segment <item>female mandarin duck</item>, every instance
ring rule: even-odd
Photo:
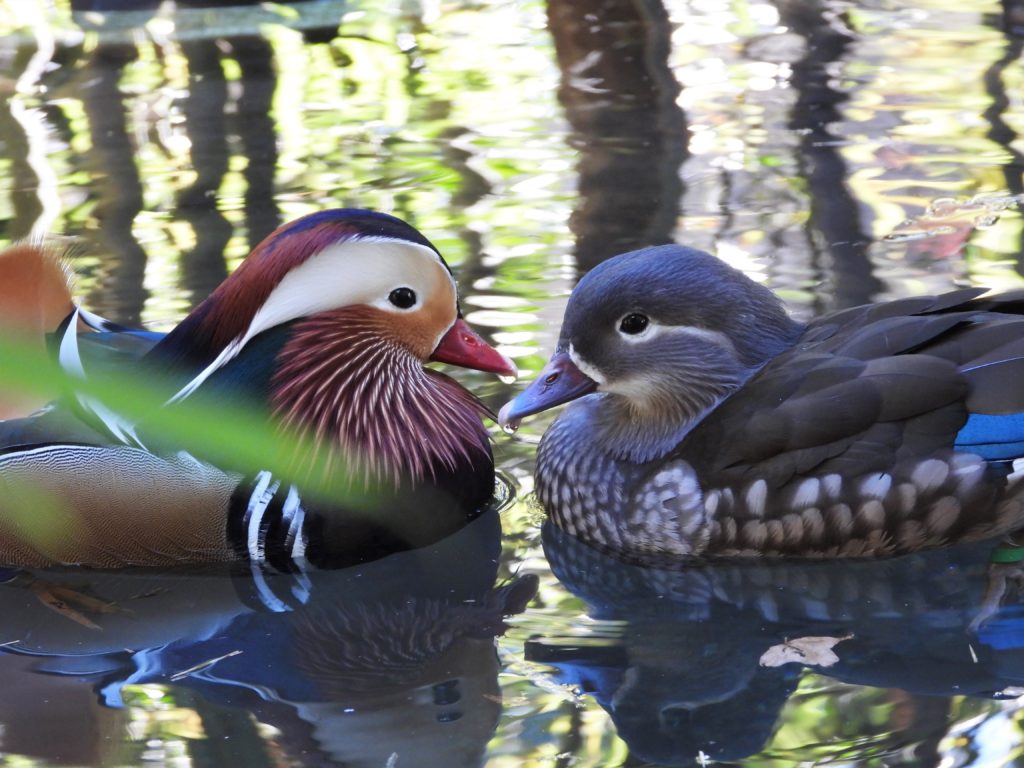
[[[385,494],[370,510],[320,508],[304,500],[298,488],[264,471],[229,473],[182,451],[147,451],[138,425],[121,423],[108,409],[82,400],[73,419],[68,408],[49,408],[31,417],[0,422],[0,482],[6,492],[0,502],[0,563],[24,566],[70,563],[106,567],[134,564],[165,565],[186,561],[248,559],[285,568],[304,563],[335,565],[367,559],[441,538],[477,513],[493,493],[493,461],[479,401],[452,379],[422,367],[428,359],[513,376],[513,363],[485,343],[460,316],[454,279],[436,248],[413,227],[387,214],[342,208],[305,216],[272,232],[215,292],[164,337],[148,342],[145,333],[79,334],[82,322],[108,332],[112,327],[81,309],[74,309],[59,340],[61,365],[82,374],[84,342],[98,338],[151,346],[139,365],[172,377],[169,404],[195,398],[249,400],[278,422],[309,435],[335,465],[361,478],[362,488]],[[60,515],[52,525],[26,525],[23,512],[35,493],[57,502]],[[3,514],[20,500],[22,513]]]
[[[535,382],[501,410],[502,422],[514,426],[522,417],[576,399],[545,433],[539,449],[536,492],[555,524],[590,543],[641,560],[718,555],[854,556],[894,554],[961,540],[993,536],[1024,525],[1021,476],[1013,462],[1024,455],[1024,293],[978,298],[985,291],[973,289],[853,308],[802,324],[790,319],[773,293],[706,253],[673,244],[632,252],[603,263],[583,277],[570,297],[555,354]]]

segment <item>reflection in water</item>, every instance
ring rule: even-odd
[[[208,295],[228,274],[223,256],[225,247],[233,233],[233,227],[218,207],[217,196],[229,167],[229,137],[237,134],[246,163],[243,174],[245,180],[244,209],[249,248],[253,248],[282,222],[274,197],[274,175],[278,160],[275,126],[270,114],[276,82],[272,49],[265,39],[253,36],[239,36],[230,38],[185,40],[181,47],[188,63],[190,84],[184,100],[185,131],[190,143],[192,164],[196,172],[196,180],[179,193],[178,214],[191,224],[196,236],[196,246],[183,257],[183,280],[196,302]],[[229,125],[228,87],[223,68],[225,48],[239,67],[240,77],[235,86],[242,91],[231,108],[234,118]]]
[[[526,576],[495,586],[500,540],[498,514],[490,513],[440,544],[348,570],[289,575],[261,573],[20,572],[0,587],[6,655],[0,656],[6,690],[20,690],[21,696],[0,699],[5,751],[79,764],[103,762],[101,733],[119,743],[126,720],[117,710],[147,698],[196,710],[202,720],[192,738],[206,737],[206,749],[220,750],[221,764],[269,765],[275,747],[303,765],[381,766],[386,765],[477,766],[501,712],[494,637],[504,631],[503,617],[522,612],[536,590],[536,577]],[[266,745],[257,730],[230,713],[251,713],[264,733],[270,725],[276,734]],[[66,703],[57,710],[47,704],[52,698]],[[215,740],[219,728],[230,743]],[[64,739],[46,739],[57,730]]]
[[[673,242],[683,188],[678,170],[687,156],[688,135],[684,115],[676,102],[680,87],[667,63],[671,49],[669,19],[661,0],[631,2],[576,0],[550,0],[547,5],[549,26],[562,76],[559,97],[574,132],[571,141],[581,154],[578,170],[579,203],[568,225],[576,236],[575,261],[579,272],[585,272],[611,256],[643,246]]]
[[[992,63],[984,75],[985,90],[991,98],[991,103],[983,114],[991,127],[987,136],[1007,153],[1008,159],[1002,166],[1006,189],[1020,200],[1024,194],[1024,154],[1014,145],[1020,136],[1005,120],[1010,104],[1006,81],[1007,70],[1018,64],[1024,51],[1024,27],[1018,25],[1024,18],[1024,6],[1016,0],[1004,0],[1002,24],[1006,39],[1004,56]],[[1024,276],[1024,227],[1019,234],[1018,247],[1017,271]]]
[[[552,666],[559,680],[595,697],[609,713],[635,757],[660,764],[689,765],[701,753],[718,760],[740,760],[772,744],[766,755],[801,760],[842,756],[854,734],[872,741],[877,754],[894,754],[941,735],[947,719],[918,715],[936,709],[926,697],[946,697],[965,695],[999,699],[1018,696],[1024,681],[1024,601],[1019,591],[1020,565],[992,565],[993,544],[984,543],[872,563],[728,563],[668,571],[628,565],[601,554],[548,524],[544,530],[544,549],[554,573],[571,592],[585,600],[595,625],[587,635],[535,638],[527,647],[528,658]],[[783,707],[800,682],[804,667],[842,683],[903,690],[899,702],[878,699],[875,712],[888,712],[883,723],[849,705],[844,718],[845,735],[829,720],[798,724]],[[836,687],[823,694],[820,706],[837,706],[852,690]],[[826,643],[800,642],[808,637],[837,639],[830,659]]]
[[[138,325],[146,295],[143,285],[147,258],[132,229],[135,217],[143,208],[143,194],[133,144],[128,131],[126,97],[120,86],[125,69],[138,55],[134,45],[100,45],[77,74],[79,90],[88,120],[91,145],[87,160],[91,174],[97,181],[98,200],[94,214],[99,223],[99,242],[93,246],[97,252],[105,254],[105,278],[89,301],[101,314],[110,315],[130,325]]]
[[[639,2],[457,3],[304,2],[217,9],[213,14],[149,0],[81,0],[38,4],[18,1],[18,18],[0,17],[0,138],[0,223],[5,241],[46,230],[93,242],[75,262],[87,303],[117,318],[172,326],[275,220],[345,203],[394,211],[440,235],[438,244],[458,267],[464,308],[529,365],[550,338],[570,276],[621,250],[674,238],[718,253],[782,291],[791,305],[807,314],[875,295],[882,280],[889,296],[942,291],[957,283],[1014,288],[1024,227],[1019,211],[1007,207],[991,227],[969,229],[958,216],[947,235],[932,234],[869,248],[863,245],[952,200],[1015,196],[1020,182],[1021,71],[1017,46],[1024,24],[1019,0],[872,2]],[[121,710],[96,703],[109,664],[114,686],[137,671],[132,655],[86,655],[76,675],[29,673],[44,658],[2,653],[4,752],[44,755],[73,764],[102,762],[118,742],[135,751],[119,763],[137,764],[143,723],[168,758],[183,737],[196,764],[269,764],[279,738],[308,765],[327,758],[295,706],[267,703],[250,688],[207,682],[194,672],[179,683],[128,687]],[[847,762],[869,761],[878,718],[921,745],[919,763],[931,765],[940,738],[983,754],[979,733],[1005,725],[987,744],[1005,763],[1020,754],[1019,711],[1001,717],[989,702],[928,699],[890,689],[858,691],[807,675],[778,715],[784,692],[795,684],[796,665],[764,670],[746,663],[746,698],[728,699],[735,670],[724,667],[716,689],[723,697],[717,728],[763,702],[733,743],[755,752],[774,726],[794,744],[845,736]],[[595,626],[544,567],[536,534],[537,512],[527,499],[506,510],[505,567],[536,569],[544,579],[544,596],[502,641],[507,710],[485,759],[497,766],[530,762],[601,766],[621,764],[622,744],[594,699],[573,700],[517,666],[527,622],[541,635],[585,633]],[[259,633],[294,632],[290,617],[242,607],[230,589],[210,626],[241,627],[243,613]],[[496,457],[526,492],[531,488],[532,446],[498,439]],[[654,622],[638,622],[655,640],[606,643],[613,667],[626,648],[669,658]],[[684,702],[687,687],[644,674],[643,686],[622,688],[624,703],[645,689]],[[507,399],[507,391],[472,374],[461,379],[495,406]],[[710,701],[699,708],[669,707],[665,722],[711,716]],[[743,645],[704,625],[686,624],[693,637]],[[232,676],[245,654],[217,661],[208,675]],[[263,707],[279,730],[255,725],[248,711]],[[752,618],[752,613],[708,600],[718,615]],[[122,146],[93,145],[93,134],[109,129]],[[184,653],[174,672],[218,653]],[[59,738],[40,724],[40,711],[60,724]],[[117,64],[117,45],[136,49]],[[852,639],[835,648],[845,663]],[[144,624],[161,622],[133,606]],[[45,5],[52,24],[31,13]],[[627,735],[645,727],[624,720]],[[9,591],[37,603],[29,590]]]
[[[4,235],[11,240],[18,240],[29,236],[43,217],[43,206],[39,190],[42,184],[30,159],[32,148],[27,128],[21,120],[29,120],[36,115],[26,115],[14,99],[0,99],[0,133],[4,141],[9,177],[12,187],[10,197],[11,212]]]
[[[961,254],[970,238],[977,231],[990,228],[998,222],[1002,212],[1020,205],[1021,195],[980,196],[966,200],[958,200],[951,198],[940,198],[931,202],[921,215],[903,222],[884,238],[887,242],[907,242],[907,258],[943,259],[956,257]]]
[[[271,115],[277,81],[273,50],[268,40],[258,35],[255,23],[250,31],[224,35],[216,29],[191,31],[179,41],[156,41],[156,56],[163,58],[181,51],[188,69],[189,85],[181,102],[182,128],[188,144],[195,181],[178,191],[176,217],[191,223],[196,245],[182,256],[183,283],[193,304],[205,297],[226,275],[224,250],[235,230],[218,204],[218,195],[233,162],[242,161],[244,225],[251,249],[282,222],[274,194],[278,160],[276,123]],[[101,40],[88,54],[66,44],[51,53],[62,65],[55,76],[36,66],[39,82],[26,84],[79,98],[84,109],[90,145],[81,159],[92,180],[98,233],[89,233],[89,251],[104,256],[102,276],[87,302],[101,312],[126,324],[138,324],[149,293],[144,286],[148,254],[135,233],[136,219],[145,206],[139,144],[147,140],[137,123],[152,117],[139,112],[131,68],[139,62],[144,25],[151,20],[156,6],[72,3],[81,20],[95,21],[92,11],[104,11]],[[42,207],[44,184],[30,159],[48,139],[35,136],[33,147],[13,111],[21,105],[16,100],[0,109],[0,130],[9,139],[6,146],[16,184],[12,199],[16,213],[9,238],[49,232],[50,215]],[[68,123],[57,105],[44,113],[53,125]],[[155,127],[164,152],[173,151],[165,142],[172,137],[167,128]],[[30,46],[18,46],[17,52],[28,68],[34,53]],[[223,66],[229,58],[240,74],[229,83]],[[171,16],[188,30],[187,16]],[[181,13],[203,13],[182,8]]]
[[[848,171],[840,150],[840,140],[830,132],[830,125],[840,119],[839,106],[849,97],[834,87],[831,67],[843,59],[853,39],[845,18],[833,10],[826,1],[778,0],[781,22],[805,39],[804,56],[793,64],[792,84],[797,93],[789,125],[800,137],[799,166],[808,186],[810,209],[810,245],[817,252],[815,232],[824,240],[824,248],[831,258],[830,273],[834,298],[834,310],[871,302],[882,284],[873,274],[873,267],[868,257],[868,248],[872,240],[862,222],[862,214],[846,183]]]

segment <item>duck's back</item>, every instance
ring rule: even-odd
[[[714,508],[716,524],[708,550],[754,549],[806,554],[807,548],[823,551],[898,551],[1004,531],[1021,517],[1020,504],[1014,500],[1017,477],[1012,461],[1024,455],[1024,294],[978,299],[979,290],[969,289],[937,297],[924,297],[852,309],[812,322],[794,347],[773,359],[743,387],[717,407],[692,431],[673,455],[694,467],[706,492],[705,508]]]

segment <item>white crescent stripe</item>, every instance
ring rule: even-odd
[[[271,477],[270,472],[259,472],[257,484],[250,498],[249,512],[250,516],[247,532],[247,548],[251,561],[262,562],[265,558],[265,543],[260,536],[260,527],[267,508],[273,499],[280,485],[279,480],[270,485]]]
[[[86,412],[97,417],[115,439],[124,444],[141,448],[145,447],[135,431],[134,426],[123,417],[93,398],[76,393],[75,398]],[[83,311],[76,307],[70,318],[59,345],[58,365],[71,376],[84,380],[86,377],[78,343],[78,323]]]

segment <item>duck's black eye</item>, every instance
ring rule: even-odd
[[[649,318],[645,315],[638,313],[629,313],[620,321],[619,330],[623,333],[633,335],[642,333],[649,326]]]
[[[400,287],[391,291],[388,298],[389,302],[401,309],[407,309],[415,305],[417,298],[415,292],[411,289],[407,287]]]

